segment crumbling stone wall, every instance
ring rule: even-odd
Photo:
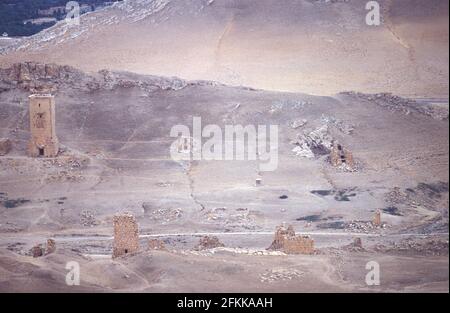
[[[381,212],[380,210],[376,210],[374,217],[373,224],[378,227],[382,225],[381,218]]]
[[[59,151],[59,142],[56,133],[55,108],[55,101],[53,96],[48,94],[40,95],[36,94],[29,97],[30,128],[31,138],[28,147],[29,156],[34,157],[56,157]]]
[[[0,138],[0,156],[3,156],[7,154],[11,151],[12,147],[12,143],[9,139],[5,138]]]
[[[55,252],[56,250],[56,241],[52,239],[48,239],[46,245],[41,244],[35,245],[35,246],[31,248],[30,253],[34,258],[43,257],[41,256],[48,255]]]
[[[343,147],[342,145],[337,143],[333,143],[333,144],[330,155],[330,160],[332,165],[336,167],[338,167],[344,165],[348,166],[350,168],[354,168],[354,160],[352,152],[351,152]]]
[[[148,249],[151,250],[158,250],[162,251],[166,250],[164,242],[160,240],[156,239],[151,239],[153,240],[149,240],[148,245]]]
[[[139,234],[138,225],[136,220],[134,216],[128,213],[115,215],[113,220],[114,226],[113,258],[135,253],[139,250]]]
[[[55,240],[51,239],[48,239],[47,242],[45,253],[46,255],[56,252],[56,244]]]
[[[314,244],[314,240],[308,236],[296,236],[292,225],[287,228],[283,226],[279,226],[276,231],[274,240],[268,250],[279,250],[284,252],[288,254],[313,254],[315,251]]]

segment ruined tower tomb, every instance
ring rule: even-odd
[[[30,132],[31,138],[28,147],[28,154],[32,157],[56,157],[59,151],[59,143],[56,135],[55,116],[55,101],[54,96],[47,94],[34,94],[29,97]]]
[[[139,250],[139,234],[138,225],[136,220],[134,216],[128,213],[124,213],[115,215],[113,220],[114,226],[113,258],[135,253]]]

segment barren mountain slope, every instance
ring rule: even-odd
[[[329,98],[296,93],[282,93],[232,87],[205,81],[190,81],[120,72],[103,71],[90,75],[67,66],[22,63],[0,71],[0,137],[9,137],[13,144],[12,152],[0,158],[0,291],[343,291],[369,291],[364,280],[367,260],[378,260],[383,265],[384,283],[373,291],[448,291],[448,109],[424,102],[417,102],[386,94],[373,95],[344,93]],[[176,123],[191,127],[193,116],[201,117],[204,124],[230,125],[279,124],[279,165],[275,171],[262,173],[263,185],[256,188],[257,166],[256,161],[216,161],[176,162],[170,158],[170,130]],[[56,159],[31,159],[26,156],[26,147],[29,136],[28,96],[30,91],[50,89],[56,96],[57,133],[64,148]],[[162,238],[169,252],[145,252],[123,259],[111,260],[112,217],[115,213],[128,211],[137,217],[140,229],[142,251],[146,250],[148,238]],[[303,256],[270,255],[266,250],[272,240],[275,227],[286,221],[299,232],[311,232],[319,255]],[[356,164],[354,170],[332,167],[328,158],[330,140],[337,140],[353,153]],[[229,250],[192,252],[202,233],[215,233]],[[65,262],[77,260],[82,267],[82,286],[73,288],[65,285]],[[30,247],[54,237],[58,248],[55,254],[36,259],[29,255]],[[345,248],[357,236],[363,238],[365,251]],[[376,209],[382,209],[383,227],[373,227],[371,223]]]
[[[214,0],[129,0],[124,3],[82,17],[80,26],[68,28],[63,22],[6,50],[0,58],[1,66],[8,66],[13,62],[28,60],[72,65],[84,70],[95,71],[102,69],[125,70],[145,74],[175,76],[191,79],[215,80],[234,85],[243,85],[272,90],[301,92],[324,95],[349,90],[368,92],[389,92],[410,96],[448,96],[448,0],[420,1],[416,0],[380,1],[383,11],[383,25],[379,27],[367,26],[365,22],[365,1],[359,0],[333,2],[297,0]]]

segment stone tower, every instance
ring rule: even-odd
[[[354,168],[354,164],[355,165],[352,152],[351,152],[343,147],[343,146],[339,144],[334,142],[331,150],[330,157],[331,164],[336,167],[346,164],[349,168]]]
[[[29,104],[30,126],[31,139],[29,143],[28,150],[29,156],[34,157],[56,157],[59,150],[59,143],[56,135],[55,120],[55,101],[54,96],[47,94],[36,94],[29,97]]]
[[[115,215],[113,220],[114,226],[113,258],[114,258],[137,252],[139,249],[139,234],[138,225],[136,220],[133,215],[127,213]]]

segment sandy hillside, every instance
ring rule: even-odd
[[[302,92],[321,95],[350,90],[366,92],[392,92],[400,95],[441,97],[448,96],[448,38],[448,0],[419,1],[415,0],[380,1],[383,12],[383,23],[380,27],[366,26],[365,21],[365,1],[359,0],[330,2],[306,0],[247,0],[243,1],[223,0],[130,0],[124,3],[82,17],[81,26],[68,28],[62,23],[6,49],[0,57],[1,66],[6,66],[16,61],[33,60],[48,63],[69,64],[86,71],[97,71],[101,69],[126,70],[143,74],[177,76],[188,79],[202,79],[215,80],[233,85],[243,85],[270,90]]]

